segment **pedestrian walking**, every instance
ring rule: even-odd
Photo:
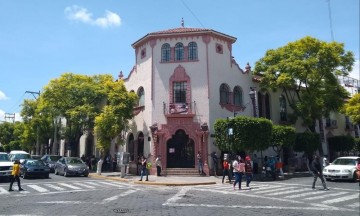
[[[162,166],[161,161],[161,157],[162,156],[158,155],[155,161],[156,166],[157,170],[157,176],[161,176],[161,172]]]
[[[217,154],[218,153],[214,152],[211,154],[212,162],[213,160],[214,171],[214,175],[217,176],[218,170],[218,159]]]
[[[241,158],[240,156],[237,156],[235,160],[234,159],[232,166],[233,164],[233,172],[235,176],[235,180],[233,185],[233,189],[235,190],[236,184],[239,183],[239,190],[241,190],[241,177],[242,177],[240,173],[240,165],[239,165]]]
[[[314,176],[313,184],[312,185],[312,189],[315,189],[315,186],[318,176],[322,182],[322,183],[324,190],[329,190],[326,185],[326,183],[323,176],[322,169],[319,157],[316,155],[315,155],[313,160],[311,164],[311,171],[313,172]]]
[[[141,160],[141,177],[139,181],[142,181],[144,175],[146,175],[146,180],[144,181],[148,181],[148,177],[147,162],[147,158],[146,160],[145,156],[140,156],[142,157]]]
[[[117,164],[117,156],[115,152],[113,159],[112,157],[112,171],[115,172],[116,172]]]
[[[355,170],[357,177],[357,181],[359,181],[360,182],[360,158],[358,158],[357,161],[356,172]],[[360,187],[360,183],[359,184]]]
[[[198,165],[198,170],[200,175],[204,174],[203,167],[202,157],[200,152],[199,150],[197,155]]]
[[[223,174],[222,183],[224,183],[225,175],[227,175],[229,180],[230,185],[231,183],[231,179],[232,179],[230,175],[230,165],[228,161],[228,159],[225,159],[223,162]]]
[[[251,164],[251,160],[250,156],[246,156],[245,159],[245,167],[246,183],[246,187],[250,187],[250,182],[252,181],[253,175],[253,170]]]
[[[19,160],[15,160],[12,171],[11,176],[11,180],[9,188],[9,191],[13,191],[12,186],[15,180],[16,180],[18,185],[19,191],[23,191],[23,189],[21,187],[20,180],[19,175],[20,177],[20,162]]]

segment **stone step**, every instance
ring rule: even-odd
[[[199,174],[198,169],[194,168],[167,168],[166,171],[166,175],[173,175],[190,176],[198,176]]]

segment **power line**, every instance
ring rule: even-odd
[[[328,4],[329,18],[330,24],[331,36],[331,40],[334,41],[334,36],[332,22],[331,8],[330,4],[330,0],[327,0]]]
[[[205,28],[203,24],[201,22],[193,12],[183,0],[180,1],[183,3],[183,4],[189,11],[199,23],[203,28]]]

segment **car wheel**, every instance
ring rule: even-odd
[[[88,177],[89,174],[85,174],[84,177]]]
[[[43,176],[47,179],[49,178],[49,173],[48,173]]]

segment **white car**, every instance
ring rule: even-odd
[[[8,156],[8,154],[4,152],[0,152],[0,178],[10,178],[12,172],[13,166],[13,162],[11,162]]]
[[[345,157],[340,157],[336,159],[329,165],[324,168],[323,173],[324,177],[328,180],[340,179],[356,181],[357,177],[355,172],[357,164],[357,159],[360,157],[352,156],[349,156]]]

